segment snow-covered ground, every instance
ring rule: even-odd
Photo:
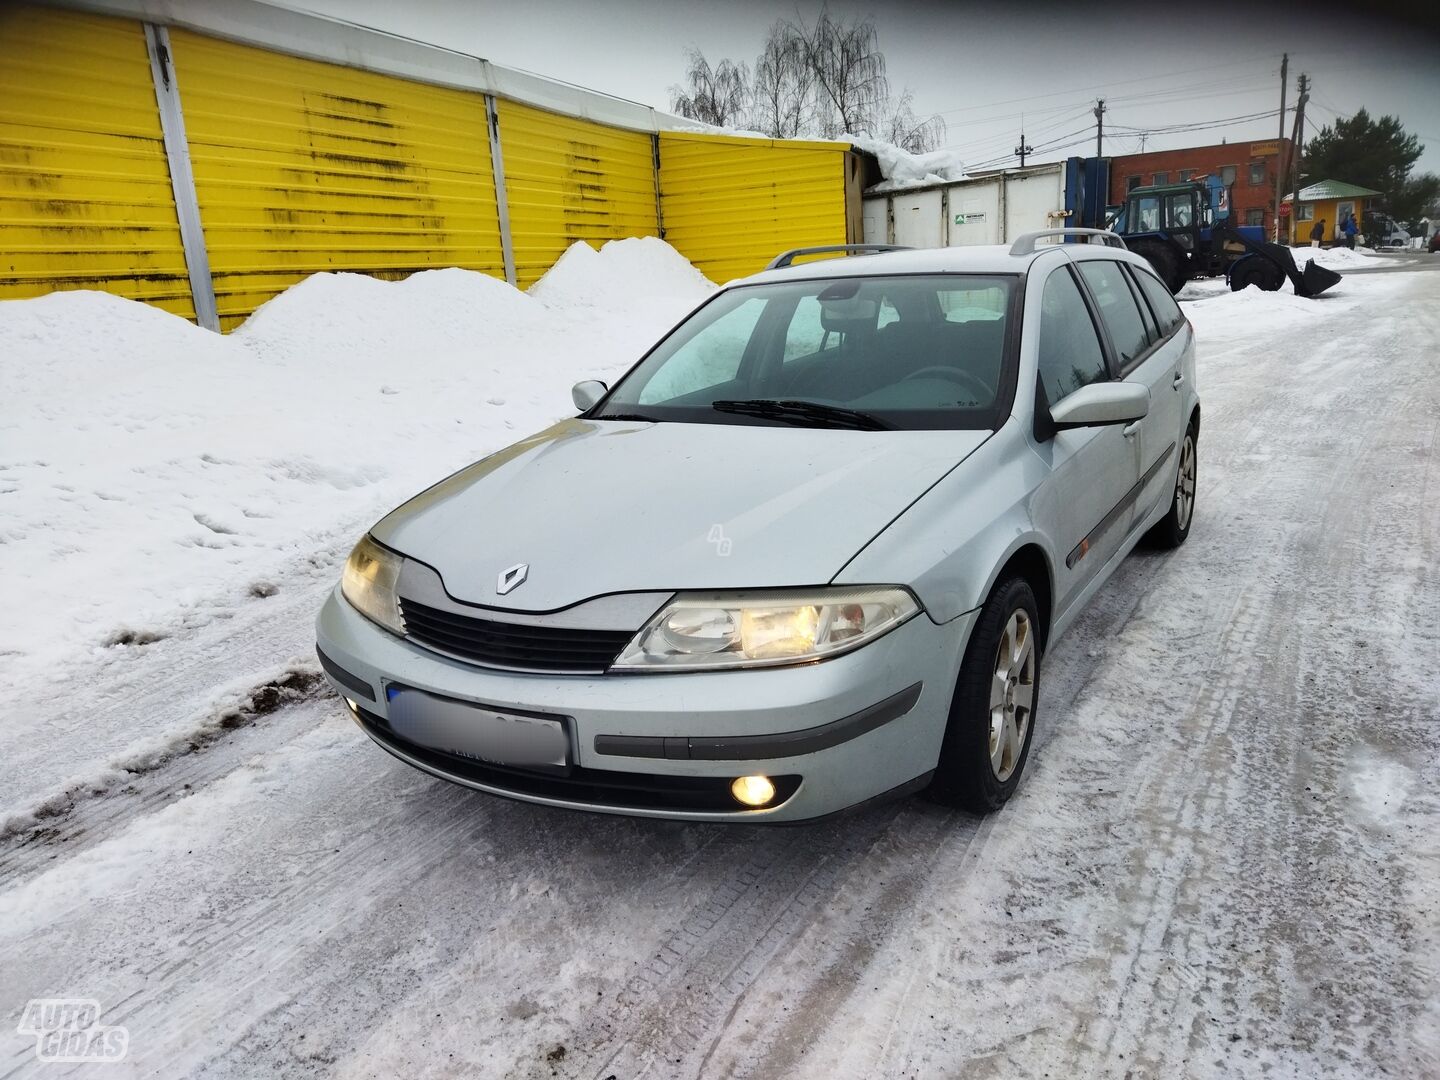
[[[436,477],[567,412],[570,383],[612,374],[710,286],[659,241],[575,250],[527,295],[464,271],[431,272],[397,284],[323,275],[289,291],[224,340],[138,305],[80,293],[1,305],[0,572],[8,587],[0,638],[9,695],[0,728],[0,941],[0,1076],[66,1074],[33,1058],[34,1038],[14,1033],[26,1000],[89,997],[130,1034],[130,1058],[102,1075],[705,1076],[1440,1076],[1440,486],[1439,273],[1357,275],[1314,302],[1281,293],[1205,291],[1183,304],[1197,331],[1204,416],[1198,520],[1184,549],[1133,556],[1046,660],[1044,705],[1026,782],[1005,811],[983,822],[912,799],[807,828],[748,830],[572,814],[493,799],[430,780],[378,752],[312,683],[311,619],[348,546],[372,518]]]

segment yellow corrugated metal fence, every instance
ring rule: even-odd
[[[140,22],[0,3],[0,300],[35,296],[60,288],[100,289],[143,300],[193,319],[194,313],[144,32]]]
[[[660,186],[666,239],[711,279],[721,283],[760,270],[776,253],[789,248],[847,243],[846,170],[850,147],[843,143],[779,141],[667,132],[660,134]]]
[[[632,236],[659,235],[651,137],[502,100],[497,104],[507,199],[518,283],[523,288],[539,278],[573,242],[581,239],[595,243]]]
[[[316,271],[345,270],[395,279],[429,267],[457,266],[504,276],[503,232],[486,95],[314,60],[171,28],[168,53],[193,174],[194,195],[222,328],[230,329],[271,296]],[[195,317],[146,36],[142,22],[14,3],[0,6],[0,299],[33,296],[58,288],[101,288]],[[846,242],[848,145],[667,133],[654,136],[503,99],[494,102],[516,282],[523,288],[539,278],[573,242],[662,235],[717,282],[754,272],[782,248]],[[183,205],[192,206],[183,167],[176,172]]]
[[[175,29],[170,35],[201,215],[222,325],[229,328],[268,298],[312,272],[345,270],[393,278],[426,268],[456,266],[504,276],[483,96],[290,56]]]

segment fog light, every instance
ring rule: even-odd
[[[359,710],[358,703],[353,699],[346,697],[343,699],[347,705],[353,713],[358,715]]]
[[[731,785],[732,794],[739,803],[752,807],[761,807],[772,801],[775,795],[775,786],[768,777],[761,775],[751,775],[735,779]]]

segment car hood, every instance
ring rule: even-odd
[[[759,426],[569,420],[504,449],[456,473],[388,514],[372,531],[378,541],[439,571],[449,595],[462,601],[524,611],[550,611],[613,592],[799,586],[827,583],[853,555],[938,479],[991,436],[987,431],[859,431]],[[496,592],[499,572],[521,563],[529,564],[527,579],[503,597]]]

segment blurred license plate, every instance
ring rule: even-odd
[[[570,765],[569,740],[561,720],[502,712],[466,702],[435,696],[415,689],[393,686],[387,687],[388,723],[396,735],[419,746],[499,765],[565,770]]]

